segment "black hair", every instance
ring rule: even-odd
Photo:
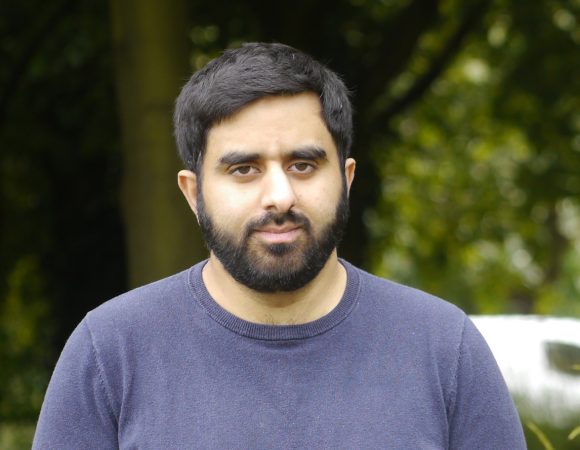
[[[352,109],[348,90],[338,75],[308,55],[289,46],[277,43],[246,43],[242,47],[225,51],[194,74],[182,89],[177,99],[174,115],[174,130],[179,154],[186,168],[198,173],[202,163],[205,150],[207,133],[212,126],[232,115],[250,103],[263,97],[281,95],[292,95],[304,92],[312,92],[320,96],[323,119],[337,147],[339,158],[343,164],[349,154],[352,141]]]

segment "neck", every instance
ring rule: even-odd
[[[287,292],[263,293],[252,290],[236,281],[225,269],[219,260],[212,253],[202,273],[203,280],[210,294],[221,307],[238,317],[251,322],[265,324],[280,325],[301,324],[313,321],[327,314],[338,305],[346,287],[346,271],[339,261],[335,250],[317,276],[305,286],[295,291]]]

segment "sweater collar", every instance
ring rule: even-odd
[[[332,311],[318,319],[308,323],[293,325],[269,325],[250,322],[233,315],[220,306],[210,295],[203,281],[202,270],[208,260],[201,262],[192,267],[189,272],[189,283],[195,298],[201,305],[212,319],[224,327],[238,334],[255,339],[273,341],[280,341],[304,339],[325,333],[339,324],[350,314],[357,302],[360,285],[360,276],[356,268],[342,259],[338,261],[345,267],[347,274],[347,281],[345,290],[339,303]]]

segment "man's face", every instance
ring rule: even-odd
[[[212,127],[208,134],[201,178],[198,182],[197,197],[197,217],[208,247],[234,279],[252,289],[261,292],[293,291],[302,287],[312,280],[325,265],[341,237],[348,215],[348,193],[354,170],[354,161],[348,160],[345,169],[340,166],[336,148],[321,116],[319,98],[312,93],[283,97],[270,97],[254,102],[226,120]]]

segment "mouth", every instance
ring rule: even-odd
[[[284,243],[288,243],[292,242],[297,239],[302,230],[299,226],[291,225],[293,226],[285,226],[279,227],[273,226],[261,228],[254,231],[255,234],[262,240],[268,243],[273,244]]]

